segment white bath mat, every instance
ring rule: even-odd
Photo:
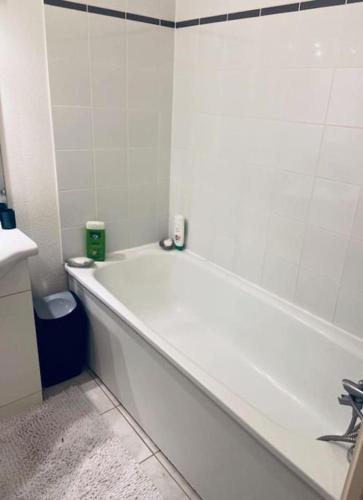
[[[72,388],[51,398],[38,407],[18,416],[0,422],[0,499],[5,500],[109,500],[113,499],[144,500],[161,500],[161,496],[150,480],[122,446],[122,442],[110,429],[78,388]]]

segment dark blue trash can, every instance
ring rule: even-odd
[[[85,366],[87,349],[88,331],[88,320],[83,306],[78,297],[72,292],[67,291],[46,296],[46,297],[34,300],[34,309],[41,377],[43,387],[48,387],[66,380],[80,374]]]

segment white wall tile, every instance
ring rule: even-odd
[[[281,73],[281,86],[283,90],[281,117],[286,120],[307,122],[314,123],[323,123],[327,110],[329,98],[329,94],[333,73],[332,69],[308,69],[289,69]]]
[[[58,188],[61,190],[94,188],[94,175],[92,151],[71,151],[61,150],[56,152],[56,158],[58,182]]]
[[[128,114],[128,128],[129,146],[134,147],[157,147],[158,145],[159,116],[157,112],[144,110],[130,110]]]
[[[279,155],[278,168],[302,174],[315,174],[318,161],[323,127],[319,125],[310,125],[298,123],[283,123],[281,126],[281,139],[279,151]]]
[[[129,224],[127,219],[119,219],[115,222],[109,223],[106,224],[106,246],[107,252],[111,252],[127,248],[129,247]]]
[[[169,213],[169,201],[170,183],[167,181],[160,181],[157,186],[156,205],[156,211],[157,215],[161,217],[163,216],[168,217]]]
[[[352,235],[353,235],[359,238],[363,239],[363,200],[362,189],[361,191],[355,216],[352,231]]]
[[[44,5],[46,20],[47,52],[49,60],[61,60],[68,59],[74,61],[81,61],[88,58],[88,28],[87,17],[85,13],[70,9],[64,9],[54,6]]]
[[[299,262],[302,249],[304,233],[304,224],[300,222],[290,219],[272,215],[271,218],[269,227],[266,247],[267,252],[289,262],[296,264]]]
[[[232,270],[234,261],[235,249],[235,238],[222,235],[217,233],[213,243],[213,259],[216,264],[225,268],[225,269]]]
[[[128,213],[128,194],[127,189],[117,188],[104,188],[102,189],[97,189],[96,193],[97,197],[97,215],[99,219],[108,222],[116,222],[127,217]]]
[[[161,46],[162,39],[159,28],[153,25],[132,21],[127,21],[127,39],[128,43],[127,48],[127,59],[129,68],[150,68],[162,65],[163,50]]]
[[[335,316],[335,323],[342,328],[345,329],[363,339],[363,294],[359,293],[344,288],[340,291],[338,299]]]
[[[143,185],[131,186],[129,190],[128,208],[129,216],[134,218],[143,217],[147,214],[148,216],[152,216],[156,214],[156,186],[152,184]]]
[[[338,6],[333,9],[313,9],[297,13],[298,20],[297,24],[296,43],[296,65],[304,67],[333,67],[337,64],[341,40],[341,36],[343,32],[343,21],[346,10],[345,6]]]
[[[310,227],[305,236],[304,248],[302,254],[301,266],[315,275],[320,275],[325,276],[336,282],[340,282],[342,272],[346,255],[348,243],[348,239],[340,235],[328,232],[316,227]]]
[[[302,307],[332,322],[333,319],[338,292],[338,287],[337,283],[328,278],[310,272],[303,269],[301,269],[298,277],[295,298],[295,302]]]
[[[62,241],[63,259],[65,260],[70,257],[83,256],[85,253],[85,227],[75,227],[71,228],[62,229]]]
[[[343,20],[343,25],[344,35],[340,39],[340,46],[339,61],[338,65],[342,67],[358,67],[363,65],[363,43],[361,35],[361,30],[363,15],[363,8],[362,4],[359,3],[355,4],[350,4],[348,9],[345,9]]]
[[[233,267],[233,271],[242,277],[248,280],[259,284],[261,280],[265,251],[265,246],[260,246],[253,243],[251,244],[249,240],[241,238],[237,240],[235,251]]]
[[[46,14],[52,102],[59,106],[54,106],[54,130],[58,161],[59,194],[62,219],[64,252],[68,255],[81,253],[80,229],[88,219],[97,217],[106,221],[108,250],[150,242],[167,233],[169,201],[171,122],[174,32],[165,28],[101,15],[45,6]],[[170,19],[174,17],[174,0],[138,0],[134,2],[123,0],[96,0],[92,5]]]
[[[363,68],[347,68],[345,69],[337,69],[335,72],[332,91],[329,108],[327,123],[356,127],[363,127],[363,96],[361,91],[363,84]]]
[[[49,62],[50,87],[52,95],[52,101],[54,105],[71,105],[90,106],[90,90],[89,67],[87,53],[84,60],[74,61],[67,58],[51,60]]]
[[[286,261],[278,256],[267,253],[265,257],[262,279],[262,286],[274,293],[284,298],[291,300],[293,297],[296,284],[297,274],[298,269],[296,265]]]
[[[361,129],[360,104],[362,45],[360,41],[362,6],[358,5],[318,9],[284,15],[242,20],[177,30],[175,38],[175,70],[173,116],[173,144],[170,201],[171,211],[180,210],[189,216],[189,248],[207,258],[224,260],[229,266],[229,257],[217,257],[212,250],[217,240],[236,241],[233,270],[240,275],[269,288],[332,322],[336,297],[351,235],[363,239],[363,202],[359,201],[362,173],[361,164],[362,150]],[[231,0],[227,2],[181,1],[176,2],[178,20],[275,5],[274,0]],[[353,277],[345,270],[348,287],[353,287]],[[294,286],[299,272],[298,290],[294,296]]]
[[[355,240],[351,240],[348,250],[344,267],[342,279],[342,284],[345,288],[359,293],[363,293],[363,241]]]
[[[93,114],[94,138],[94,145],[95,149],[116,149],[125,148],[127,143],[127,114],[125,110],[112,107],[93,107]]]
[[[318,170],[318,176],[330,179],[355,184],[361,184],[363,181],[363,130],[351,128],[333,127],[327,127],[324,134]]]
[[[155,217],[131,217],[128,219],[129,229],[129,246],[133,247],[145,244],[152,241],[157,241],[159,233],[158,224],[158,219],[154,216]]]
[[[155,110],[159,109],[161,100],[161,92],[162,88],[161,83],[161,73],[159,68],[131,68],[128,74],[128,105],[132,108],[138,108]]]
[[[94,219],[96,215],[95,198],[94,190],[72,190],[70,191],[61,191],[59,195],[61,222],[62,228],[68,228],[78,226],[84,226],[87,221]]]
[[[127,36],[126,33],[126,21],[121,19],[90,13],[89,15],[89,29],[90,59],[92,63],[99,63],[103,64],[107,62],[108,65],[123,67],[126,65]],[[107,59],[105,56],[107,53]]]
[[[53,107],[53,121],[55,145],[56,149],[92,149],[91,117],[91,111],[89,108],[69,107],[62,106],[60,107]]]
[[[242,173],[241,190],[241,203],[242,207],[252,210],[263,212],[270,212],[273,194],[275,177],[275,170],[268,168],[263,168],[253,165],[249,165],[243,169]]]
[[[276,173],[274,195],[272,205],[272,212],[279,216],[290,217],[302,221],[306,219],[310,199],[313,185],[313,177],[304,175],[297,174],[285,171],[280,171]]]
[[[127,156],[126,149],[121,149],[119,150],[99,150],[95,151],[95,162],[96,184],[98,188],[103,188],[122,187],[126,189],[128,181],[127,170]]]
[[[351,230],[359,196],[359,187],[352,185],[335,182],[323,179],[317,179],[313,194],[310,218],[311,223],[322,228],[344,234],[349,234]]]
[[[131,185],[146,184],[156,184],[157,180],[158,164],[158,148],[129,148],[128,153],[128,176],[130,187]]]
[[[126,109],[127,105],[126,95],[127,97],[126,83],[127,77],[125,67],[108,64],[107,62],[92,62],[91,77],[92,101],[95,106],[113,106]]]

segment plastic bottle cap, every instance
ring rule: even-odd
[[[105,228],[105,223],[102,221],[88,221],[86,224],[86,229],[100,230],[104,230]]]

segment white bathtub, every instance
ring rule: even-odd
[[[71,287],[83,300],[91,320],[90,366],[128,409],[205,500],[276,500],[340,498],[348,467],[345,447],[316,441],[318,435],[344,431],[351,412],[337,404],[342,378],[362,379],[363,341],[188,252],[164,252],[153,245],[111,254],[109,262],[98,264],[92,269],[67,268]]]

